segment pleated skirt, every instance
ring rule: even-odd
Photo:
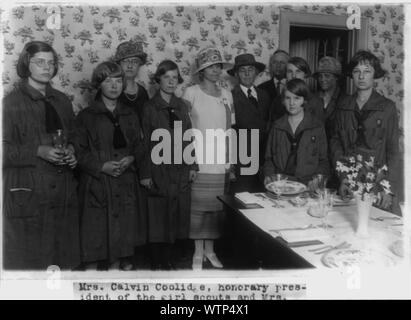
[[[228,185],[228,174],[205,174],[199,173],[192,186],[191,197],[191,212],[190,235],[190,239],[217,239],[221,237],[225,215],[223,209],[223,205],[217,198],[217,196],[225,195]]]

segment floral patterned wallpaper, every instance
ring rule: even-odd
[[[159,62],[165,58],[172,59],[177,62],[185,82],[181,85],[180,92],[192,83],[191,68],[196,54],[200,48],[210,44],[215,44],[221,49],[226,61],[233,62],[236,55],[247,52],[253,53],[258,61],[267,63],[270,55],[278,46],[280,10],[336,15],[347,15],[346,5],[340,4],[333,6],[308,5],[296,6],[262,5],[229,5],[189,6],[87,6],[76,6],[60,5],[61,15],[61,29],[51,30],[46,27],[47,11],[45,6],[18,6],[6,11],[2,11],[1,31],[3,35],[3,53],[2,61],[4,68],[2,79],[5,92],[9,91],[18,78],[14,67],[20,52],[26,42],[36,39],[45,41],[53,45],[60,58],[60,68],[58,74],[53,80],[55,87],[68,95],[72,101],[75,112],[87,106],[89,100],[93,93],[89,83],[92,71],[98,63],[111,57],[120,42],[132,39],[142,42],[144,49],[148,54],[147,64],[140,69],[139,81],[153,94],[156,89],[150,78]],[[388,72],[385,78],[379,81],[376,89],[389,98],[395,101],[400,114],[404,95],[403,80],[403,63],[404,59],[403,40],[404,14],[402,6],[395,5],[360,6],[362,16],[369,19],[369,38],[368,48],[381,59],[384,67]],[[267,69],[260,77],[259,82],[269,78]]]

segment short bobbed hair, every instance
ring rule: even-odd
[[[300,57],[292,57],[288,60],[288,64],[292,64],[305,73],[306,77],[312,76],[311,75],[311,71],[309,66],[306,60]]]
[[[183,78],[181,77],[179,69],[177,64],[174,62],[170,60],[164,60],[160,62],[154,75],[153,78],[156,82],[156,83],[160,83],[160,80],[161,76],[165,74],[169,71],[173,70],[177,70],[178,74],[178,83],[180,84],[184,82]]]
[[[103,81],[107,79],[108,77],[117,78],[121,77],[124,81],[124,73],[120,65],[117,64],[111,61],[107,61],[101,63],[95,68],[93,72],[91,81],[93,86],[98,89]]]
[[[282,94],[282,100],[284,99],[285,95],[285,91],[288,91],[300,97],[304,97],[304,107],[306,103],[308,98],[309,93],[309,89],[308,86],[304,80],[298,79],[296,78],[286,82],[285,89]]]
[[[378,79],[383,77],[386,73],[387,72],[383,69],[382,69],[380,61],[375,55],[370,52],[366,50],[359,50],[353,57],[349,63],[347,69],[348,74],[351,78],[352,77],[352,73],[355,67],[359,64],[367,64],[371,65],[374,69],[375,73],[374,74],[374,79]]]
[[[27,79],[31,74],[29,68],[30,60],[36,53],[41,52],[52,52],[54,61],[54,71],[52,77],[56,75],[58,71],[58,56],[56,52],[52,47],[52,46],[45,42],[41,41],[31,41],[26,44],[21,52],[17,63],[16,70],[19,77],[23,79]]]

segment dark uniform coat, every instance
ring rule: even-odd
[[[303,132],[297,150],[297,163],[295,173],[295,178],[300,181],[306,184],[312,179],[315,174],[320,174],[329,175],[329,162],[327,156],[327,145],[325,131],[321,121],[317,119],[311,114],[306,112],[303,119],[297,128],[295,133],[296,137],[300,132]],[[288,121],[288,115],[285,115],[274,123],[269,135],[267,145],[264,168],[264,176],[280,173],[284,173],[291,150],[291,144],[286,133],[293,135],[291,127]]]
[[[377,164],[388,166],[389,180],[395,191],[395,182],[401,170],[398,170],[399,158],[399,135],[397,111],[394,102],[373,91],[369,99],[363,107],[362,111],[368,114],[362,124],[359,124],[355,115],[356,99],[356,95],[348,96],[339,104],[335,120],[335,132],[330,142],[331,153],[333,156],[333,163],[345,156],[360,153],[367,157],[374,156]],[[365,145],[358,145],[357,141],[359,125],[363,126],[364,131]]]
[[[174,153],[179,148],[173,148],[176,144],[183,143],[179,149],[181,154],[186,146],[190,144],[190,141],[182,141],[182,136],[178,140],[174,140],[174,131],[181,129],[182,134],[187,130],[192,128],[187,106],[182,99],[173,96],[168,104],[161,96],[159,91],[155,96],[145,104],[142,121],[146,147],[148,149],[143,166],[140,171],[141,180],[151,178],[153,182],[153,187],[146,194],[147,198],[149,229],[149,242],[165,242],[172,243],[177,239],[183,239],[188,238],[190,227],[190,208],[191,186],[189,179],[189,170],[199,170],[196,164],[189,165],[184,162],[184,158],[181,156],[182,163],[176,163],[174,160]],[[163,152],[171,151],[171,161],[167,164],[157,164],[153,162],[151,154],[156,145],[161,142],[151,140],[152,134],[157,129],[164,129],[170,134],[171,140],[171,146],[166,145],[165,148],[171,148],[171,150],[164,150]],[[170,122],[169,110],[173,108],[175,116],[182,122],[177,123],[174,130],[170,126]]]
[[[137,96],[131,100],[129,99],[130,95],[123,92],[122,93],[119,98],[119,101],[128,106],[134,111],[136,112],[141,122],[143,111],[144,104],[149,100],[149,98],[148,94],[145,88],[139,84],[137,84],[138,88]]]
[[[244,93],[238,84],[232,91],[233,100],[236,120],[236,124],[234,127],[238,133],[238,129],[247,129],[247,141],[246,145],[247,149],[247,154],[251,155],[251,129],[259,129],[259,158],[251,160],[257,162],[258,168],[264,164],[264,157],[269,124],[268,119],[270,103],[270,99],[268,95],[264,90],[257,88],[256,89],[258,105],[256,107]],[[240,145],[244,146],[244,142],[239,140],[239,134],[237,134],[238,143],[237,150],[236,180],[230,187],[230,192],[234,193],[248,191],[259,191],[258,188],[260,184],[258,174],[251,176],[241,176],[240,169],[242,167],[249,167],[250,164],[241,165],[239,155]]]
[[[73,268],[80,264],[78,212],[76,188],[77,184],[74,178],[73,173],[67,166],[58,166],[44,160],[37,156],[37,150],[40,145],[47,145],[52,146],[52,139],[51,134],[46,133],[45,122],[45,109],[44,96],[24,80],[15,90],[5,97],[3,104],[3,215],[3,260],[5,269],[45,269],[52,264],[57,265],[61,268]],[[69,143],[73,143],[74,116],[71,103],[63,93],[47,86],[46,91],[46,98],[54,107],[60,118]]]
[[[137,173],[137,167],[144,154],[141,129],[138,117],[130,108],[118,102],[115,112],[119,117],[120,126],[127,143],[125,148],[117,149],[113,148],[113,138],[114,126],[106,115],[109,111],[101,100],[95,102],[89,107],[80,112],[77,119],[79,130],[79,138],[77,142],[79,167],[81,171],[80,188],[79,192],[81,209],[81,218],[82,260],[88,262],[108,259],[114,262],[117,258],[131,256],[134,252],[134,247],[146,243],[146,218],[144,210],[142,210],[139,195],[140,191]],[[126,156],[135,156],[135,161],[119,178],[112,177],[102,172],[103,164],[108,161],[119,161]]]
[[[333,134],[335,127],[335,119],[337,107],[340,101],[341,101],[347,97],[347,95],[341,91],[339,87],[337,87],[332,96],[326,108],[324,110],[324,100],[320,96],[319,91],[314,95],[322,101],[322,107],[318,113],[319,118],[324,124],[327,136],[327,140],[329,141]]]
[[[336,129],[335,122],[337,107],[340,102],[348,96],[339,89],[338,85],[332,96],[326,108],[324,110],[324,100],[320,96],[318,91],[315,95],[322,101],[322,105],[321,112],[319,112],[319,119],[324,123],[325,130],[327,138],[328,145]],[[339,180],[335,172],[333,170],[327,182],[328,187],[335,189],[337,189],[339,185]],[[328,148],[329,153],[328,157],[330,162],[330,167],[333,168],[334,166],[332,162],[333,157],[331,153],[331,149]]]
[[[268,94],[270,99],[270,104],[278,95],[278,90],[275,85],[274,80],[272,77],[270,80],[264,82],[259,85],[258,84],[258,88],[264,91]]]

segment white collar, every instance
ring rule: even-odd
[[[273,80],[275,85],[278,85],[276,84],[280,83],[284,85],[286,84],[286,78],[284,78],[280,80],[278,80],[278,79],[274,77]]]
[[[248,96],[248,90],[251,89],[251,95],[255,98],[257,99],[257,94],[256,90],[254,86],[252,86],[249,88],[246,87],[241,84],[240,83],[240,87],[243,92],[247,98]]]

